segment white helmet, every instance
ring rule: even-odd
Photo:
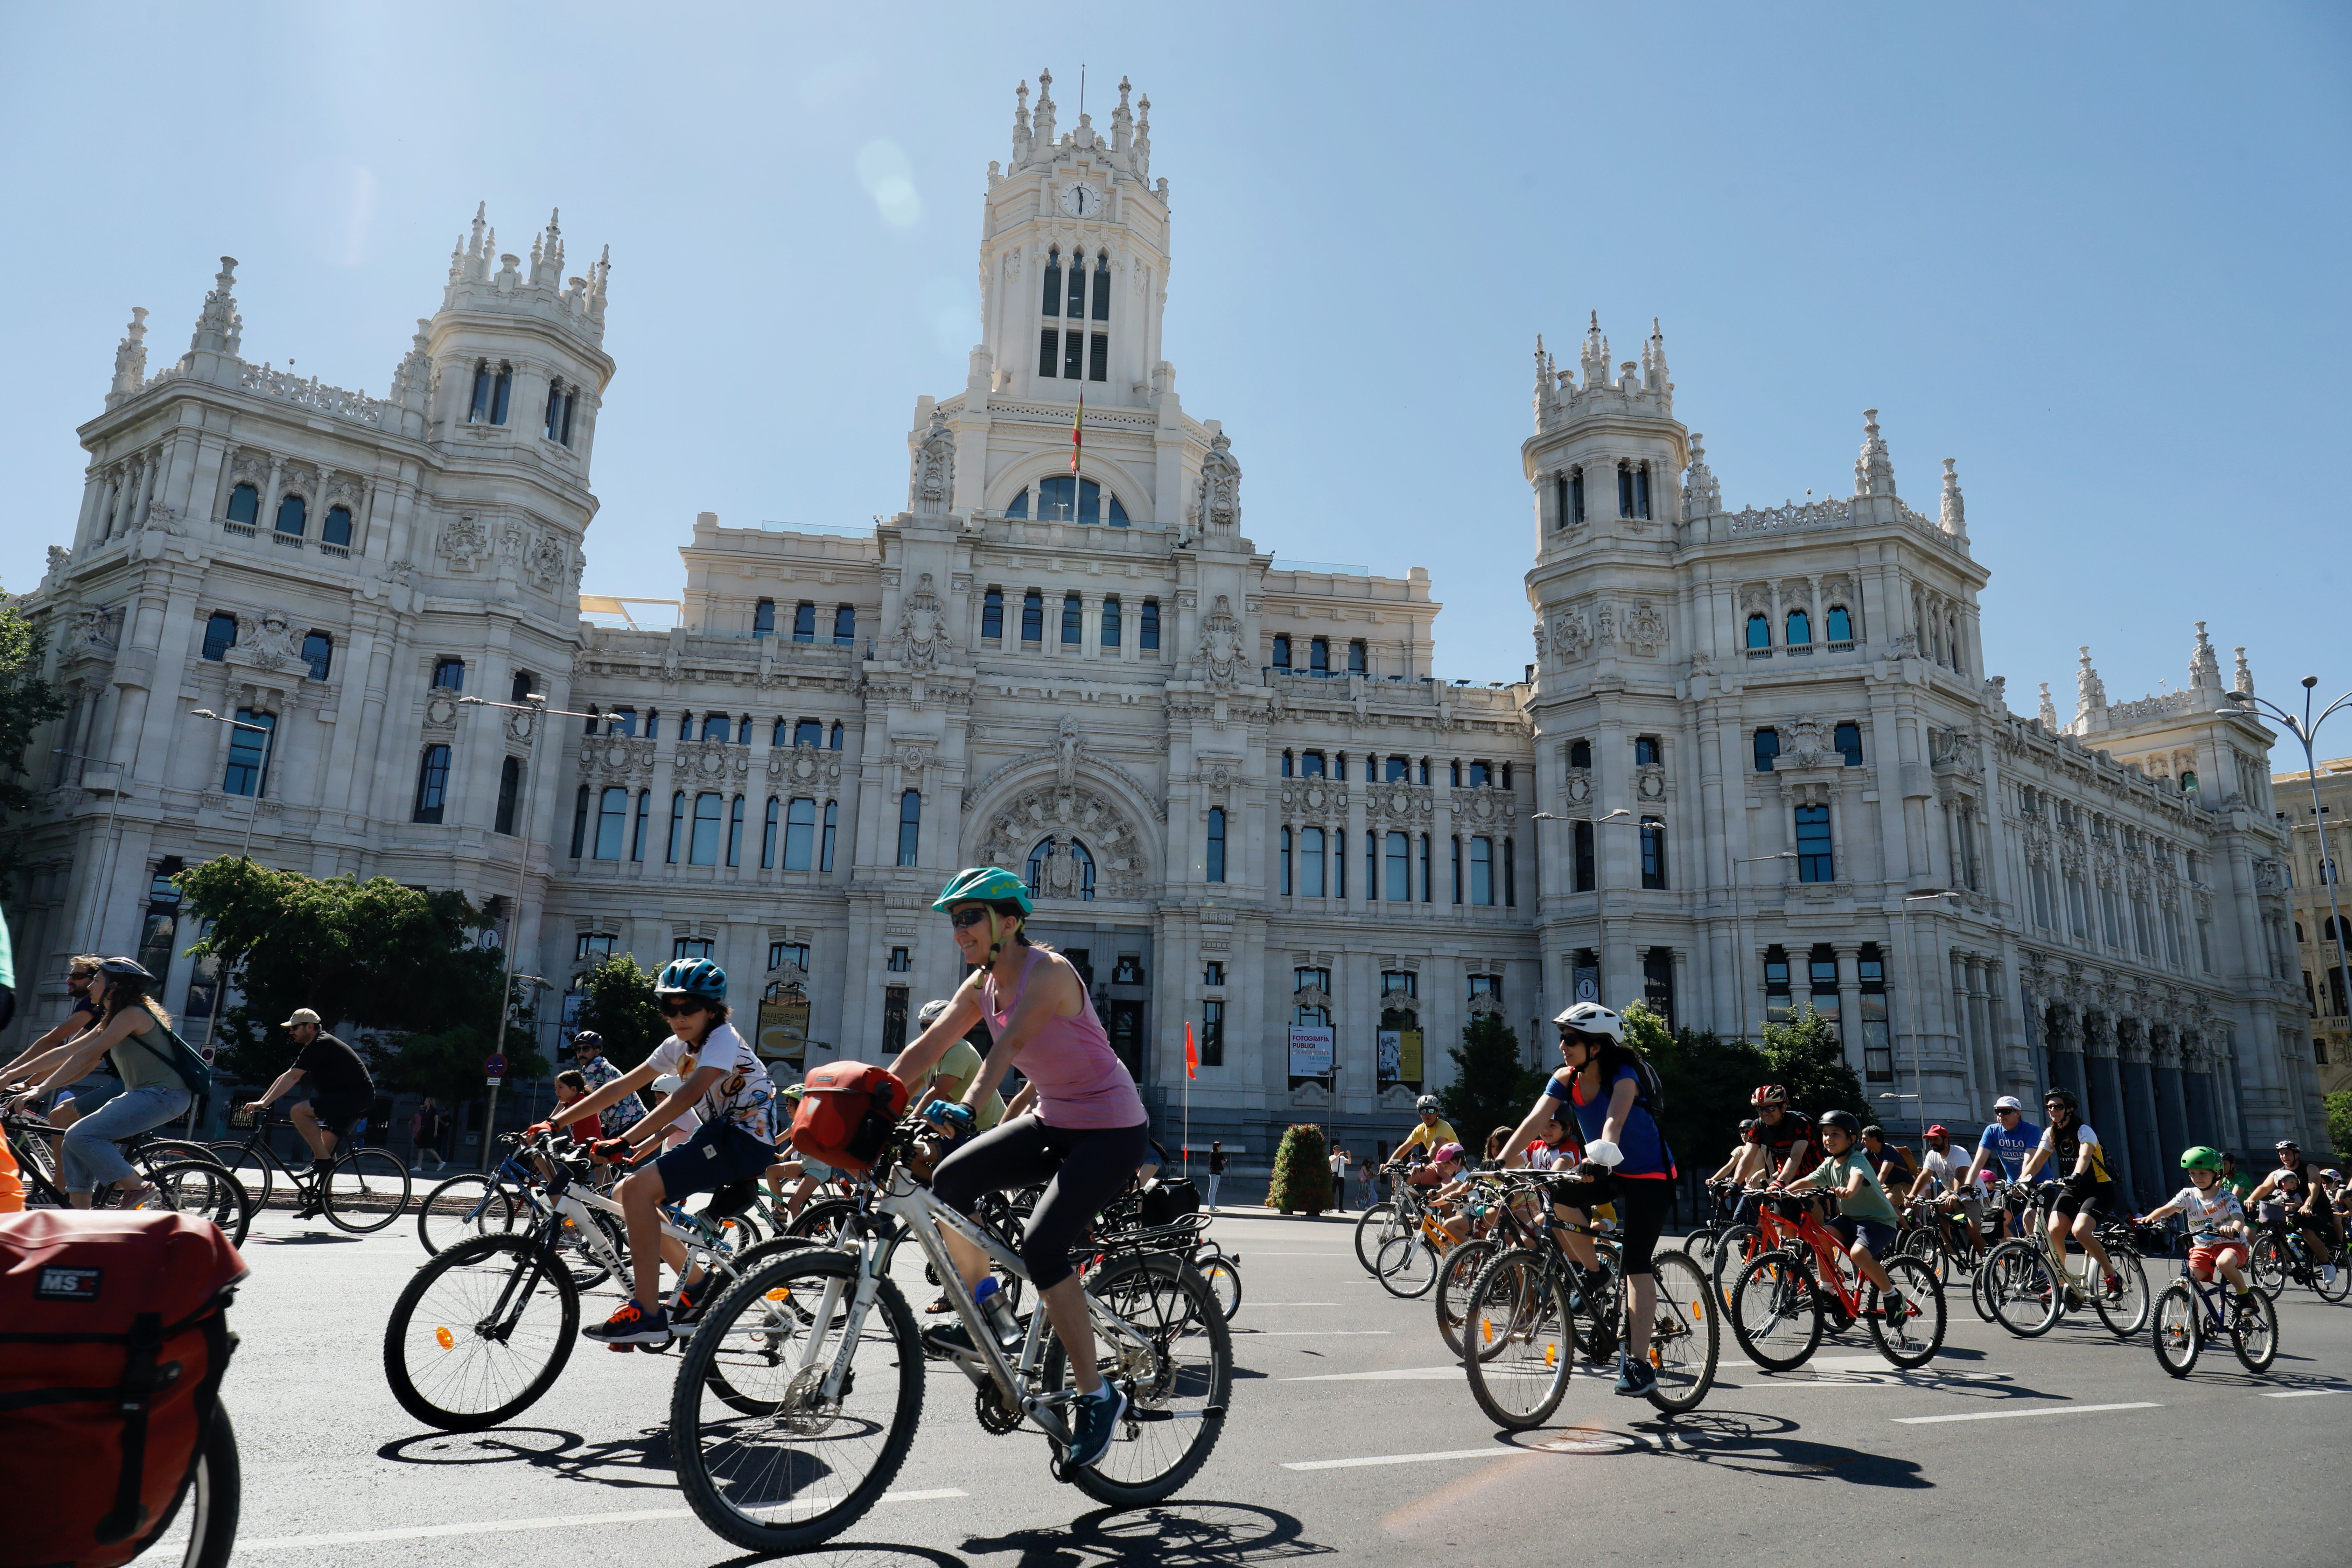
[[[919,1026],[927,1028],[948,1012],[952,1004],[952,998],[940,998],[926,1002],[919,1011],[917,1020]]]
[[[1587,1002],[1575,1004],[1556,1016],[1553,1021],[1560,1029],[1586,1035],[1604,1035],[1621,1046],[1624,1039],[1624,1026],[1622,1015],[1598,1004]]]
[[[1442,1107],[1438,1099],[1434,1094],[1425,1094],[1419,1097],[1416,1102],[1416,1114],[1438,1112]]]

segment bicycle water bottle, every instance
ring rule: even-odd
[[[1026,1331],[1014,1314],[997,1278],[992,1273],[981,1280],[972,1292],[975,1303],[980,1309],[982,1317],[1001,1344],[1007,1347],[1019,1344]]]

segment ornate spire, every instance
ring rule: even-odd
[[[1702,434],[1694,432],[1691,438],[1691,457],[1684,477],[1684,516],[1685,520],[1715,513],[1721,510],[1719,484],[1705,459]]]
[[[2235,667],[2233,689],[2250,697],[2255,695],[2255,688],[2244,647],[2235,647]]]
[[[1139,114],[1131,151],[1134,171],[1139,179],[1149,177],[1150,153],[1150,101],[1147,94],[1138,100]]]
[[[1942,459],[1943,471],[1942,496],[1939,521],[1940,529],[1963,542],[1967,540],[1964,500],[1956,471],[1956,458]]]
[[[1609,381],[1610,347],[1597,324],[1597,310],[1591,312],[1580,355],[1581,384],[1587,392],[1598,390]]]
[[[234,356],[241,346],[241,321],[233,295],[235,258],[224,257],[212,290],[207,295],[192,339],[191,351],[209,351]]]
[[[478,261],[486,259],[490,254],[489,248],[485,247],[486,217],[486,200],[478,203],[478,209],[471,225],[470,237],[467,251],[467,259]]]
[[[1654,395],[1665,396],[1670,386],[1662,331],[1657,318],[1654,317],[1652,332],[1644,346],[1642,364],[1644,390]]]
[[[1128,151],[1132,138],[1133,118],[1129,104],[1131,88],[1129,79],[1123,76],[1118,86],[1119,100],[1112,117],[1114,151],[1122,154]]]
[[[134,307],[123,338],[120,342],[115,357],[113,379],[108,400],[110,404],[136,393],[145,380],[146,354],[143,343],[147,309]]]
[[[1051,74],[1049,69],[1041,69],[1038,78],[1038,93],[1034,123],[1034,144],[1049,154],[1055,144],[1055,105],[1050,96]]]
[[[1542,336],[1539,331],[1536,337],[1534,352],[1535,366],[1534,401],[1537,416],[1537,427],[1540,429],[1546,410],[1552,406],[1554,402],[1554,378],[1550,369],[1549,358],[1545,350]]]
[[[1895,496],[1897,492],[1889,451],[1881,436],[1877,419],[1878,411],[1874,408],[1864,410],[1865,437],[1854,466],[1856,496]]]
[[[2046,732],[2055,733],[2059,728],[2057,717],[2048,681],[2040,682],[2039,721]]]
[[[610,267],[609,244],[604,247],[598,261],[592,269],[588,280],[588,298],[590,316],[600,321],[604,315],[606,300]]]
[[[2078,703],[2075,717],[2075,724],[2082,725],[2095,711],[2105,710],[2107,700],[2103,682],[2093,665],[2090,650],[2086,646],[2079,647],[2078,689]]]
[[[2221,689],[2221,682],[2217,656],[2207,633],[2205,621],[2195,622],[2195,647],[2189,663],[2190,685],[2192,689]]]
[[[1027,100],[1029,92],[1028,85],[1024,79],[1016,88],[1016,107],[1012,133],[1012,148],[1008,168],[1016,170],[1028,162],[1031,153],[1032,133]]]
[[[419,318],[409,351],[395,367],[387,400],[422,413],[425,407],[430,388],[431,368],[428,342],[429,320]]]

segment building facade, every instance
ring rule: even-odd
[[[2346,847],[2342,835],[2347,814],[2352,814],[2352,758],[2319,762],[2315,773],[2286,772],[2274,776],[2278,821],[2294,846],[2287,863],[2294,940],[2300,956],[2304,1000],[2317,1095],[2352,1090],[2352,1009],[2347,1009],[2344,954],[2352,945],[2352,900],[2338,880]],[[2314,1143],[2306,1133],[2303,1145],[2309,1150],[2327,1147],[2325,1137]]]
[[[2073,721],[2011,714],[1977,636],[1979,591],[1952,463],[1933,521],[1905,503],[1874,413],[1847,500],[1733,512],[1675,407],[1662,333],[1617,368],[1595,320],[1573,371],[1539,353],[1530,438],[1532,660],[1517,681],[1435,681],[1430,574],[1286,560],[1243,531],[1241,464],[1219,423],[1185,411],[1160,334],[1172,245],[1168,181],[1151,174],[1148,98],[1060,132],[1045,75],[983,199],[982,334],[962,388],[915,403],[904,510],[867,529],[692,526],[675,627],[603,625],[625,601],[579,598],[597,403],[614,369],[602,350],[605,266],[566,281],[555,221],[519,258],[478,219],[383,400],[243,363],[226,261],[184,357],[151,377],[136,316],[103,411],[79,431],[90,459],[84,512],[35,595],[71,707],[33,840],[17,942],[29,974],[83,947],[144,948],[184,1012],[210,1007],[163,877],[247,840],[264,860],[322,875],[352,871],[495,899],[527,969],[559,987],[604,952],[716,957],[786,1062],[886,1056],[961,968],[930,899],[956,867],[995,861],[1029,875],[1039,935],[1071,953],[1160,1121],[1262,1160],[1290,1121],[1326,1121],[1360,1146],[1396,1132],[1473,1016],[1499,1015],[1539,1060],[1550,1015],[1579,996],[1651,1001],[1679,1023],[1736,1034],[1809,1004],[1831,1015],[1888,1123],[1979,1121],[1994,1094],[2071,1083],[2150,1191],[2190,1133],[2241,1144],[2315,1117],[2265,731],[2232,710],[2200,626],[2187,691],[2111,707],[2085,655]]]

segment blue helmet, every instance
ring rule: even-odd
[[[707,958],[678,958],[666,964],[654,984],[656,994],[667,995],[682,994],[719,1002],[726,999],[727,979],[724,970]]]

